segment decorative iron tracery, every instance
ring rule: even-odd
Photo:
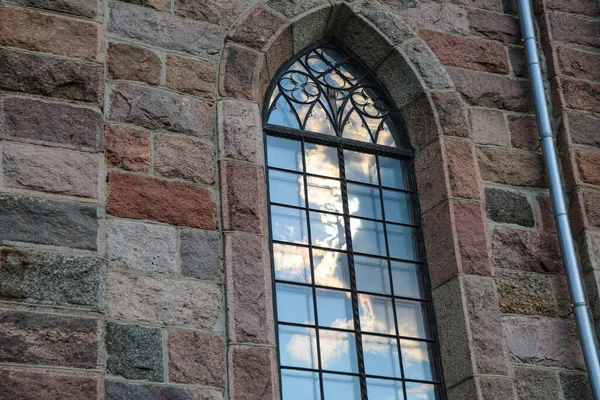
[[[410,146],[400,118],[383,89],[360,62],[332,42],[323,42],[305,51],[282,67],[270,87],[264,112],[272,260],[283,400],[445,400],[430,286],[426,268]],[[345,355],[342,362],[332,357],[332,348],[338,352],[342,346]],[[323,309],[324,304],[344,304],[338,311]]]

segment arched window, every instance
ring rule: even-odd
[[[361,63],[332,42],[324,42],[305,51],[282,67],[268,90],[264,112],[269,190],[270,224],[278,339],[283,400],[366,400],[431,400],[444,398],[430,291],[421,235],[418,202],[416,196],[411,149],[400,118],[383,89]]]

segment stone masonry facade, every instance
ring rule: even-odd
[[[317,40],[332,36],[359,56],[387,88],[405,120],[413,146],[428,263],[432,285],[448,400],[587,400],[591,396],[566,287],[538,138],[514,0],[0,0],[0,398],[8,400],[162,400],[268,400],[280,398],[274,323],[261,111],[266,88],[283,62]],[[543,63],[574,233],[597,329],[600,325],[600,5],[597,0],[533,0]]]

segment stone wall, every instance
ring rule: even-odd
[[[272,306],[263,147],[260,111],[265,88],[281,63],[319,38],[334,36],[361,57],[390,91],[406,122],[414,148],[424,230],[449,399],[591,399],[570,307],[541,158],[514,0],[381,1],[269,0],[263,4],[253,0],[0,0],[0,399],[155,399],[246,400],[279,398]],[[535,0],[535,8],[555,124],[573,224],[594,314],[600,320],[600,233],[600,22],[596,0]]]

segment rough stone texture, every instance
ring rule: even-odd
[[[471,33],[492,40],[496,40],[507,43],[519,44],[521,40],[518,19],[512,16],[499,14],[477,9],[471,9],[468,14]]]
[[[480,148],[478,151],[478,159],[482,180],[515,186],[539,187],[543,188],[547,186],[542,156],[538,153],[534,153],[521,151],[512,151],[507,149],[491,148]]]
[[[589,230],[576,237],[576,243],[581,255],[582,268],[584,272],[594,269],[600,269],[600,234]]]
[[[99,0],[11,0],[12,3],[27,6],[54,11],[61,13],[69,14],[91,18],[98,16],[101,8]]]
[[[301,17],[294,21],[292,29],[293,52],[296,53],[318,40],[324,37],[329,33],[327,30],[330,16],[333,12],[329,3],[326,3],[322,0],[313,0],[317,3],[323,5],[312,12]],[[283,2],[291,2],[295,0],[283,0]]]
[[[98,188],[99,174],[101,167],[101,161],[98,156],[54,149],[47,149],[26,145],[8,144],[3,147],[3,165],[4,185],[10,187],[40,191],[58,194],[91,198],[97,198],[99,194]]]
[[[570,369],[581,370],[585,368],[574,322],[562,319],[521,317],[503,317],[503,329],[508,355],[511,362],[550,367],[558,367]]]
[[[216,69],[213,65],[203,61],[183,57],[171,54],[168,54],[166,60],[166,86],[171,89],[178,91],[205,98],[215,98]]]
[[[600,147],[600,136],[597,134],[600,129],[600,117],[589,115],[573,113],[568,113],[568,119],[569,131],[572,142],[579,144]]]
[[[584,81],[563,78],[561,81],[562,85],[564,100],[564,105],[568,108],[588,111],[596,113],[600,113],[600,83],[591,83]]]
[[[534,1],[535,12],[542,11],[561,11],[565,12],[589,15],[593,17],[597,17],[598,4],[592,0],[580,0],[576,2],[566,2],[559,0],[538,0]]]
[[[506,123],[501,112],[492,110],[478,109],[469,109],[469,118],[472,130],[472,135],[474,142],[481,144],[487,144],[503,146],[508,146],[509,142],[509,135],[506,128]]]
[[[95,399],[100,397],[99,389],[104,378],[103,374],[78,373],[67,371],[54,371],[46,369],[19,368],[9,367],[0,367],[0,398],[7,400],[35,400],[43,398],[45,400],[68,400]]]
[[[118,79],[145,82],[154,85],[160,84],[161,66],[161,61],[158,55],[154,52],[140,47],[122,43],[111,43],[108,48],[108,76],[113,79]]]
[[[561,399],[561,389],[555,372],[547,369],[519,367],[515,367],[515,377],[517,393],[520,399],[542,400],[557,399]]]
[[[496,283],[498,290],[499,304],[501,312],[511,314],[552,316],[556,316],[555,303],[551,282],[548,277],[537,274],[520,271],[500,270],[496,270]]]
[[[535,117],[530,115],[508,115],[508,122],[513,146],[516,147],[529,150],[535,150],[540,147],[539,134]]]
[[[269,400],[279,398],[279,393],[276,370],[277,366],[275,351],[274,349],[262,347],[230,346],[228,354],[229,395],[231,400]]]
[[[510,77],[448,67],[447,70],[451,77],[457,89],[464,97],[469,104],[477,106],[502,109],[520,112],[528,112],[534,109],[530,96],[529,86],[527,81],[519,81],[508,78]]]
[[[428,29],[439,30],[464,35],[468,35],[469,31],[469,23],[467,17],[467,12],[462,8],[453,5],[449,5],[432,3],[419,2],[413,7],[402,8],[395,12],[401,20],[413,27],[420,27]]]
[[[582,51],[562,46],[557,48],[558,63],[561,73],[565,75],[580,79],[585,79],[589,80],[600,81],[600,72],[597,66],[600,65],[600,55],[596,53]]]
[[[489,72],[507,74],[509,71],[508,59],[504,47],[498,43],[483,40],[463,38],[459,36],[452,36],[439,32],[426,30],[422,30],[418,33],[427,43],[438,58],[442,64],[454,67],[458,67]]]
[[[500,311],[498,307],[499,301],[493,278],[468,275],[463,275],[462,280],[467,314],[470,330],[472,355],[474,359],[476,374],[508,375],[508,368],[505,354]]]
[[[549,23],[553,40],[571,43],[573,44],[600,48],[600,35],[598,35],[598,31],[600,24],[597,19],[591,19],[571,14],[557,13],[548,13]]]
[[[129,276],[117,271],[107,273],[107,315],[120,320],[137,321],[173,326],[179,326],[207,330],[213,329],[221,312],[222,293],[219,286],[207,283],[143,276]]]
[[[393,44],[398,45],[415,36],[411,30],[405,23],[401,21],[395,13],[390,13],[387,8],[379,6],[379,4],[366,0],[361,1],[363,2],[357,2],[353,7],[354,12],[361,15],[363,17],[382,32],[384,32],[386,36]]]
[[[168,339],[169,373],[169,380],[173,382],[191,384],[196,384],[219,387],[224,386],[224,379],[225,369],[224,364],[225,354],[223,339],[219,336],[203,334],[191,331],[170,331]]]
[[[63,56],[80,58],[88,61],[103,62],[102,29],[101,23],[63,17],[51,14],[44,14],[21,8],[15,8],[0,5],[0,45],[18,47],[28,50],[45,52]]]
[[[0,298],[11,301],[30,303],[36,303],[91,308],[95,310],[101,310],[104,304],[104,260],[96,257],[81,256],[56,253],[18,250],[10,247],[0,247]]]
[[[575,234],[579,233],[583,228],[596,227],[600,227],[600,192],[583,188],[575,191],[571,194],[571,199],[569,203],[569,217],[572,224],[572,229]]]
[[[379,66],[375,72],[377,77],[388,90],[397,107],[401,109],[413,101],[421,95],[424,90],[415,72],[408,63],[404,56],[395,49]]]
[[[157,12],[147,8],[132,6],[121,3],[109,3],[108,32],[124,37],[138,40],[155,46],[196,55],[211,60],[217,60],[225,34],[224,28],[215,25],[177,18],[169,14]]]
[[[255,104],[243,101],[223,100],[218,103],[217,107],[217,111],[219,146],[220,157],[233,159],[248,162],[259,165],[264,165],[264,150],[262,124],[259,107]]]
[[[444,135],[462,137],[471,137],[471,132],[467,110],[457,92],[431,92],[430,95],[436,109],[440,126]]]
[[[124,382],[106,381],[105,385],[106,389],[105,396],[105,400],[162,400],[166,399],[175,400],[223,400],[223,392],[214,390],[179,387],[167,386],[156,386],[141,384],[132,384]]]
[[[465,141],[444,140],[443,143],[445,159],[448,171],[448,178],[449,192],[450,196],[478,200],[482,199],[482,191],[479,183],[480,178],[477,172],[477,163],[475,159],[475,148],[472,143]]]
[[[429,89],[444,89],[453,87],[452,81],[445,69],[440,64],[440,62],[424,40],[419,38],[405,43],[401,46],[401,49],[416,69]]]
[[[95,110],[58,103],[51,103],[31,99],[15,98],[6,98],[0,101],[0,122],[0,138],[49,146],[56,146],[85,151],[100,151],[103,147],[103,115]]]
[[[516,397],[513,381],[510,377],[499,377],[476,377],[468,379],[452,387],[447,389],[448,399],[465,400],[485,400],[512,399]]]
[[[596,151],[580,150],[575,150],[574,152],[580,179],[585,183],[600,186],[600,152]]]
[[[225,259],[227,292],[228,340],[235,342],[240,342],[264,344],[274,344],[274,334],[272,328],[273,313],[271,309],[270,259],[267,240],[261,237],[242,234],[225,234]]]
[[[92,319],[14,311],[0,311],[0,361],[24,364],[48,365],[66,367],[97,369],[102,368],[100,356],[100,330],[99,321]]]
[[[103,82],[103,67],[72,60],[60,59],[38,54],[0,49],[0,63],[3,67],[0,71],[0,89],[35,94],[52,97],[102,104]]]
[[[565,400],[569,400],[592,399],[593,397],[588,377],[586,373],[578,373],[567,371],[560,371],[559,376],[560,382]]]
[[[521,229],[516,229],[498,226],[494,230],[492,241],[493,253],[496,267],[501,268],[515,269],[526,271],[550,274],[563,274],[563,269],[558,242],[555,235],[547,234]]]
[[[418,154],[415,160],[415,173],[419,178],[417,182],[419,193],[427,193],[427,196],[419,196],[419,199],[422,211],[425,212],[448,197],[449,187],[447,173],[444,164],[444,157],[442,151],[441,141],[438,140],[432,143]]]
[[[160,134],[155,141],[154,171],[156,175],[169,178],[177,178],[208,185],[213,185],[215,181],[215,148],[210,144],[178,136]]]
[[[287,60],[293,56],[293,32],[292,25],[288,24],[279,30],[267,45],[268,50],[265,56],[266,65],[267,65],[268,78],[272,78],[276,73],[280,66],[282,66]]]
[[[221,281],[221,273],[219,235],[217,231],[203,231],[188,229],[183,229],[180,234],[180,250],[182,274],[185,276],[212,281]]]
[[[170,8],[171,0],[124,0],[124,2],[142,6],[149,7],[156,10],[166,12],[170,12]]]
[[[406,129],[408,133],[410,145],[418,152],[438,138],[441,133],[441,129],[436,121],[435,108],[432,98],[427,93],[423,93],[415,100],[410,103],[401,110],[401,115],[404,121]]]
[[[574,317],[572,312],[572,308],[570,296],[566,280],[564,276],[556,276],[552,278],[552,284],[554,292],[556,303],[557,315],[561,318],[568,318],[573,319]]]
[[[267,0],[266,3],[269,7],[279,12],[284,15],[288,18],[291,19],[318,6],[323,4],[326,0]]]
[[[231,161],[220,161],[221,206],[223,229],[266,234],[268,221],[265,180],[263,168]]]
[[[425,246],[427,250],[428,269],[432,285],[434,288],[449,280],[461,271],[461,267],[458,258],[458,247],[452,220],[452,212],[449,202],[446,201],[425,212],[422,217],[422,226]]]
[[[4,241],[16,241],[77,248],[95,250],[97,246],[97,210],[94,206],[23,197],[0,196],[0,237]]]
[[[111,172],[109,176],[110,198],[109,196],[108,212],[113,215],[121,217],[139,219],[146,219],[178,225],[182,225],[204,229],[216,229],[216,206],[214,193],[207,189],[186,183],[178,182],[169,182],[147,177]]]
[[[159,129],[182,133],[211,140],[213,136],[213,119],[211,106],[203,101],[160,89],[150,88],[126,84],[118,84],[110,95],[110,118],[115,121],[136,124],[151,129]]]
[[[528,227],[534,227],[534,216],[530,205],[526,197],[520,194],[510,191],[492,188],[486,188],[485,193],[486,207],[488,218],[495,222],[516,224]]]
[[[230,44],[225,47],[220,65],[219,76],[219,91],[222,96],[256,101],[260,103],[267,87],[267,73],[265,59],[264,55],[252,51],[242,47]]]
[[[175,0],[174,5],[175,14],[181,16],[195,19],[217,25],[226,27],[230,27],[240,14],[241,15],[246,9],[248,4],[248,0],[206,0],[202,1],[192,0]]]
[[[508,54],[512,72],[517,77],[528,77],[528,67],[525,54],[524,48],[521,46],[508,46]],[[544,72],[545,66],[544,65],[542,70]]]
[[[108,219],[106,223],[107,241],[106,245],[108,266],[112,268],[129,269],[148,273],[171,274],[178,274],[177,255],[177,231],[174,227],[116,219]]]
[[[113,168],[117,168],[144,173],[149,172],[151,165],[151,152],[150,133],[146,131],[136,129],[126,126],[108,125],[106,128],[106,141],[105,145],[106,149],[105,153],[107,166]]]
[[[287,21],[279,15],[259,4],[251,9],[248,13],[238,21],[229,33],[228,38],[236,42],[261,51],[267,43]]]
[[[122,376],[128,379],[141,379],[157,381],[163,381],[163,367],[162,334],[160,328],[153,328],[134,325],[126,325],[109,322],[106,326],[106,334],[105,338],[107,355],[107,371],[109,374]]]

